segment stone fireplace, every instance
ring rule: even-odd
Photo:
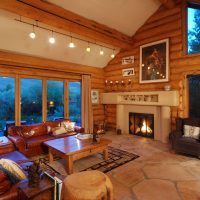
[[[145,113],[135,113],[129,112],[129,134],[133,134],[139,136],[151,138],[154,138],[154,116],[153,114]]]
[[[151,92],[135,92],[113,93],[103,93],[101,96],[101,102],[104,104],[116,104],[117,108],[116,119],[116,123],[117,129],[121,129],[122,134],[129,134],[130,129],[129,124],[129,113],[152,114],[154,117],[154,139],[161,141],[165,143],[168,142],[169,134],[171,131],[171,117],[170,106],[178,106],[179,102],[179,95],[178,91],[153,91]]]

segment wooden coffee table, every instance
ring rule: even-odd
[[[72,174],[73,172],[73,161],[74,161],[81,158],[89,156],[103,151],[104,159],[107,160],[108,158],[108,146],[111,142],[111,140],[101,138],[100,142],[94,144],[92,143],[92,139],[88,139],[82,140],[78,139],[74,136],[70,136],[68,137],[51,140],[43,143],[47,146],[48,146],[49,156],[49,162],[53,162],[53,154],[55,154],[61,157],[66,159],[67,163],[66,169],[68,174]]]

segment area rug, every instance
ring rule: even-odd
[[[105,173],[124,164],[133,160],[139,157],[138,155],[112,147],[108,146],[108,159],[107,161],[103,160],[103,155],[104,154],[100,153],[80,159],[74,162],[74,172],[77,172],[91,170],[98,170]],[[67,175],[66,168],[66,160],[61,158],[57,156],[54,156],[54,161],[50,163],[49,164],[48,155],[43,155],[38,157],[39,156],[33,157],[31,159],[32,161],[36,161],[40,160],[42,169],[47,172],[51,174],[53,173],[57,173],[65,176]]]

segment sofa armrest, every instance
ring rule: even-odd
[[[24,152],[26,148],[26,144],[24,138],[20,136],[16,135],[17,136],[12,136],[8,135],[7,137],[13,142],[15,146],[20,152]]]
[[[75,126],[75,132],[80,133],[84,133],[84,128],[83,127]]]
[[[182,131],[173,131],[170,135],[172,140],[173,138],[175,140],[182,137],[183,135]]]

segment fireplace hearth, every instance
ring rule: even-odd
[[[145,113],[131,113],[133,112],[129,113],[129,133],[132,134],[139,136],[147,137],[150,138],[154,138],[154,116],[153,114]]]

